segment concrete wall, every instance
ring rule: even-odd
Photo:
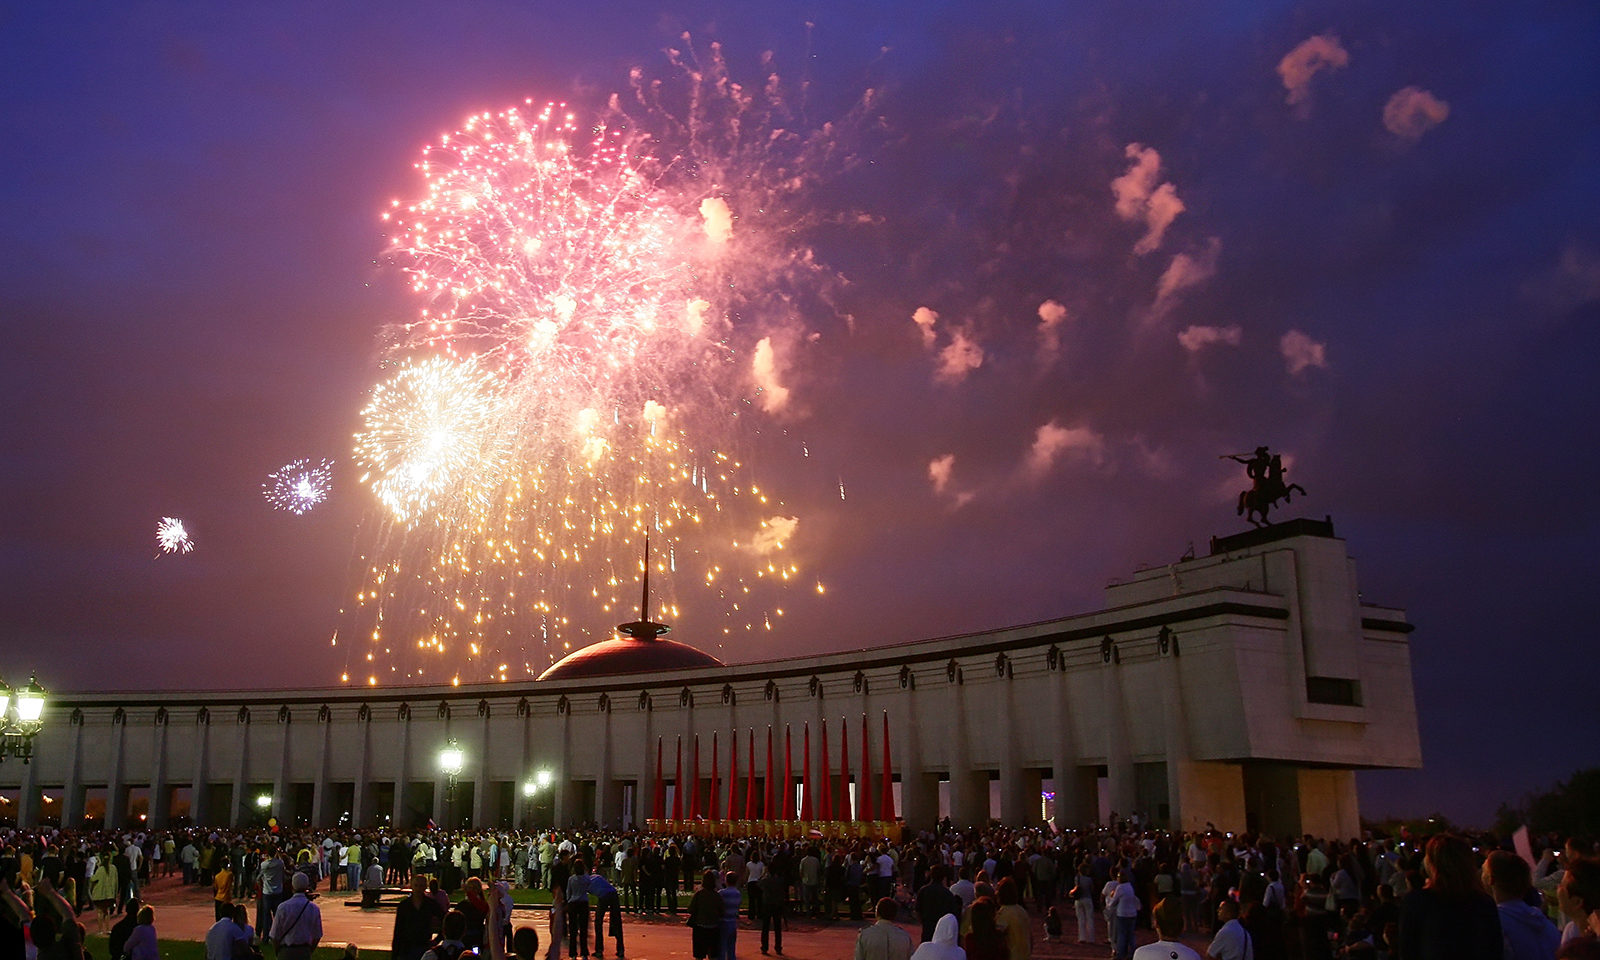
[[[149,790],[152,816],[165,816],[162,787],[183,786],[206,822],[236,822],[253,817],[253,790],[270,790],[275,815],[331,825],[347,810],[362,824],[442,817],[447,792],[437,753],[452,738],[466,754],[460,815],[480,823],[499,816],[504,783],[513,783],[510,817],[524,824],[540,809],[557,822],[643,820],[653,813],[658,741],[668,782],[681,736],[687,784],[696,734],[707,788],[716,738],[719,804],[726,806],[728,769],[749,774],[748,739],[755,733],[757,776],[765,778],[765,736],[772,727],[780,778],[785,724],[793,734],[793,776],[800,777],[805,729],[812,730],[812,770],[820,792],[822,723],[827,720],[830,764],[836,781],[862,772],[862,724],[865,719],[875,807],[881,790],[884,716],[903,817],[923,827],[937,816],[939,783],[947,780],[952,819],[976,823],[988,818],[990,777],[996,777],[1000,810],[1010,822],[1037,819],[1041,779],[1055,781],[1057,814],[1072,825],[1094,817],[1097,773],[1105,769],[1110,807],[1124,814],[1140,802],[1165,805],[1178,826],[1242,829],[1253,819],[1277,832],[1351,832],[1358,823],[1353,768],[1420,765],[1404,614],[1358,604],[1352,563],[1330,529],[1220,541],[1214,555],[1140,573],[1107,589],[1108,608],[1081,616],[972,635],[766,663],[573,681],[421,688],[60,696],[53,698],[33,766],[0,766],[0,788],[23,789],[23,808],[39,819],[41,790],[61,790],[69,822],[82,817],[84,790],[106,788],[115,820],[127,791]],[[1359,703],[1321,704],[1308,697],[1309,676],[1342,678],[1359,685]],[[546,795],[526,798],[520,786],[544,769],[555,779]],[[231,790],[230,810],[205,809],[220,793],[208,784]],[[849,737],[850,771],[841,770],[841,731]],[[634,808],[621,809],[628,784]]]

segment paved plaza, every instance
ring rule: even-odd
[[[201,940],[215,919],[209,889],[193,886],[183,887],[176,877],[152,880],[141,893],[156,909],[160,940]],[[352,942],[365,949],[388,950],[395,912],[389,908],[372,911],[346,905],[345,891],[329,894],[325,890],[317,901],[323,910],[324,946],[340,946]],[[785,931],[784,956],[793,960],[849,960],[858,930],[866,924],[841,920],[831,925],[794,919]],[[690,956],[689,934],[681,919],[644,919],[629,915],[625,921],[626,956],[634,960],[687,960]],[[1081,946],[1073,942],[1071,905],[1064,906],[1063,914],[1068,930],[1068,943],[1045,942],[1042,918],[1034,917],[1034,957],[1104,960],[1110,953],[1104,945]],[[542,944],[548,942],[547,912],[543,909],[518,908],[513,924],[538,928]],[[740,956],[759,956],[759,929],[745,920],[742,924],[737,949]],[[916,940],[917,928],[911,924],[901,924]],[[1140,944],[1153,939],[1147,931],[1141,931]],[[83,918],[94,933],[93,917],[87,914]],[[1203,944],[1192,937],[1189,942],[1203,951]]]

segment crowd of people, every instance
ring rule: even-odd
[[[1547,838],[1519,854],[1498,837],[1443,834],[1426,840],[1281,838],[1216,831],[1169,833],[1120,822],[1115,829],[990,828],[960,830],[945,823],[934,830],[881,840],[715,838],[595,829],[541,832],[211,829],[112,831],[35,830],[0,833],[0,960],[81,960],[89,925],[108,936],[109,960],[155,960],[155,911],[139,894],[150,878],[174,875],[209,892],[217,920],[207,937],[207,960],[249,960],[269,941],[278,957],[305,960],[323,935],[317,889],[360,891],[369,909],[396,887],[392,960],[455,960],[463,953],[533,960],[541,945],[533,927],[512,930],[513,887],[548,890],[551,906],[545,957],[625,957],[625,925],[660,918],[686,924],[693,957],[736,960],[742,928],[758,938],[760,952],[783,954],[785,930],[796,917],[816,926],[858,920],[857,960],[1030,960],[1037,936],[1101,945],[1114,960],[1185,960],[1203,953],[1216,960],[1532,960],[1600,957],[1600,861],[1593,843]]]

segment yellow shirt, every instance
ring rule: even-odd
[[[1007,940],[1009,960],[1028,960],[1031,956],[1031,930],[1029,917],[1024,908],[1014,904],[1000,906],[996,916],[996,922],[1002,928]]]
[[[221,903],[229,904],[233,903],[233,876],[231,870],[225,867],[216,873],[214,881],[215,891],[215,900]]]

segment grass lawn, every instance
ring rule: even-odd
[[[158,948],[162,960],[205,960],[204,941],[189,941],[158,939]],[[107,960],[109,948],[106,935],[90,934],[85,943],[86,955],[97,960]],[[314,951],[313,960],[340,960],[344,953],[343,948],[319,947]],[[362,948],[360,954],[362,960],[388,960],[391,953],[387,950]],[[269,945],[264,952],[267,960],[272,960],[274,953]]]

